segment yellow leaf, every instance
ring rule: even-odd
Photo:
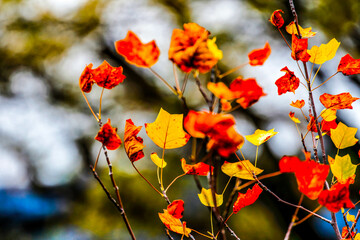
[[[253,171],[255,175],[257,175],[263,172],[263,170],[255,167],[249,160],[244,160],[237,162],[233,163],[227,162],[225,161],[221,168],[224,174],[225,174],[231,177],[235,177],[248,180],[254,180],[253,175]]]
[[[317,64],[322,64],[327,61],[331,60],[335,55],[337,50],[340,45],[340,42],[339,42],[334,38],[331,40],[326,44],[321,44],[320,47],[316,46],[313,46],[308,52],[311,56],[309,60],[311,62]]]
[[[331,137],[332,140],[334,144],[338,149],[342,149],[353,146],[354,145],[358,142],[358,139],[355,138],[355,135],[357,131],[357,128],[348,127],[344,124],[341,122],[340,122],[337,127],[336,129],[330,129]]]
[[[171,149],[178,148],[183,146],[189,141],[190,135],[186,133],[183,129],[183,114],[170,114],[161,108],[159,113],[155,121],[156,122],[145,124],[146,133],[155,144],[161,148],[167,149]]]
[[[265,142],[278,133],[279,132],[274,132],[274,129],[272,129],[268,131],[257,129],[254,134],[245,136],[248,141],[257,146],[258,146]]]
[[[311,30],[313,29],[311,27],[303,29],[300,25],[298,25],[299,27],[300,32],[302,37],[304,38],[308,38],[312,37],[316,35],[316,32],[312,32]],[[286,26],[286,31],[290,34],[297,34],[298,36],[298,32],[295,24],[293,23],[295,22],[291,22],[290,24]]]
[[[348,213],[347,212],[346,217],[347,221],[350,222],[355,222],[355,216]]]
[[[208,189],[202,188],[202,190],[200,194],[198,194],[198,196],[200,200],[203,205],[211,207],[215,207],[215,204],[213,200],[212,193],[211,189]],[[223,202],[223,195],[219,195],[215,193],[216,204],[217,206],[221,206]]]
[[[349,154],[346,155],[342,157],[336,154],[335,159],[334,159],[329,156],[328,157],[328,161],[330,164],[331,171],[333,174],[341,184],[345,184],[350,178],[350,183],[353,183],[355,176],[357,165],[352,164],[351,159]]]
[[[336,119],[337,118],[336,115],[337,110],[335,109],[330,108],[322,110],[321,114],[320,114],[322,118],[326,121],[332,121]]]
[[[191,234],[191,229],[187,228],[185,222],[182,223],[180,220],[171,215],[168,211],[164,209],[164,213],[158,213],[160,219],[168,229],[179,234],[186,235],[184,236],[189,237],[190,232]]]
[[[159,158],[156,152],[152,152],[154,153],[151,153],[150,157],[151,159],[154,163],[155,164],[160,168],[164,168],[167,164],[164,160],[164,159]]]
[[[354,240],[360,240],[360,233],[357,233],[355,236]]]
[[[218,49],[217,45],[215,44],[216,38],[215,36],[213,39],[209,39],[207,40],[207,44],[208,48],[212,54],[213,54],[216,59],[221,60],[223,57],[223,53],[222,51]]]

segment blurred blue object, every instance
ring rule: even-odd
[[[53,198],[39,195],[28,190],[0,190],[0,218],[9,218],[18,221],[35,220],[39,220],[56,214],[60,212],[58,201]]]

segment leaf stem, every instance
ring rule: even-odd
[[[178,89],[176,89],[179,94],[180,88],[179,81],[178,80],[178,76],[176,70],[176,66],[174,62],[173,65],[173,70],[174,76],[176,87]]]
[[[159,75],[156,71],[149,67],[148,69],[159,79],[172,91],[175,95],[178,95],[177,91],[163,78]]]
[[[249,64],[249,62],[242,64],[229,70],[224,73],[219,75],[218,78],[219,79],[221,79],[230,74],[236,71]]]
[[[132,162],[132,165],[136,171],[149,185],[158,193],[162,196],[164,195],[152,185],[140,172],[136,167],[134,164],[134,162]]]
[[[90,104],[89,103],[89,102],[84,92],[82,91],[81,90],[83,97],[84,97],[87,104],[90,110],[97,122],[99,122],[99,120],[95,113],[94,112]]]
[[[99,103],[99,112],[98,117],[99,115],[99,120],[101,120],[101,114],[102,100],[103,95],[104,91],[105,88],[103,86],[101,93]]]
[[[182,174],[177,176],[168,186],[164,191],[166,194],[167,191],[174,182],[178,179],[186,175],[186,173],[184,173]]]
[[[337,72],[332,75],[322,83],[318,86],[313,89],[313,91],[320,87],[333,77],[339,72]]]

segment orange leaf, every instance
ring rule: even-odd
[[[336,129],[337,127],[337,125],[336,120],[329,121],[325,121],[324,118],[321,122],[321,131],[325,133],[330,136],[331,136],[331,129]]]
[[[111,125],[111,121],[112,120],[108,119],[107,123],[104,124],[100,129],[98,133],[95,138],[97,140],[101,142],[107,149],[112,150],[116,150],[121,144],[122,143],[120,138],[117,134],[117,128],[113,128]]]
[[[300,25],[298,25],[300,33],[303,39],[304,38],[308,38],[312,37],[316,35],[316,32],[312,32],[312,28],[311,27],[303,29]],[[289,25],[286,26],[286,31],[290,34],[295,34],[299,35],[297,29],[297,28],[293,20]]]
[[[270,46],[268,42],[267,41],[263,49],[257,49],[253,50],[248,54],[249,62],[250,65],[253,66],[263,65],[263,64],[268,58],[270,56],[271,50]]]
[[[184,207],[184,201],[180,199],[181,200],[175,200],[170,204],[167,206],[167,210],[169,214],[178,219],[181,219],[183,217]]]
[[[240,78],[242,77],[237,77],[230,85],[230,90],[235,93],[234,94],[234,98],[237,98],[236,102],[240,104],[242,108],[246,109],[258,101],[262,96],[266,96],[266,95],[263,91],[263,89],[259,86],[254,78],[244,79]]]
[[[116,86],[120,83],[124,82],[123,81],[126,77],[122,74],[123,70],[122,66],[118,67],[112,67],[108,62],[104,60],[102,64],[98,67],[92,70],[92,76],[94,80],[98,86],[103,87],[107,89],[111,89]]]
[[[347,93],[336,94],[338,95],[333,95],[325,93],[324,94],[320,96],[320,101],[326,108],[339,109],[352,109],[354,108],[350,105],[355,101],[359,99],[359,98],[352,97],[350,93],[346,92]]]
[[[187,238],[191,232],[191,229],[187,228],[185,222],[183,223],[172,215],[166,210],[164,210],[164,213],[158,213],[160,219],[166,227],[170,230],[179,234],[185,235]]]
[[[235,98],[234,95],[234,93],[224,84],[226,83],[220,82],[215,83],[213,82],[208,82],[207,87],[216,97],[222,99],[231,100]]]
[[[280,9],[279,10],[275,10],[272,14],[269,20],[275,27],[280,28],[283,26],[284,22],[284,20],[281,14],[281,13],[285,13]]]
[[[305,62],[307,62],[310,58],[311,57],[307,52],[308,43],[308,39],[306,38],[302,39],[298,39],[298,37],[294,34],[292,34],[292,53],[291,55],[293,59],[297,61],[299,60]]]
[[[349,198],[350,193],[349,192],[349,184],[346,184],[336,183],[328,190],[323,190],[319,196],[318,201],[321,205],[325,206],[328,210],[335,213],[339,211],[342,208],[352,208],[356,207],[354,205]]]
[[[220,133],[224,131],[235,124],[235,120],[233,116],[229,114],[214,114],[207,112],[201,111],[203,112],[198,112],[190,110],[184,121],[184,126],[187,132],[192,136],[198,138],[204,138],[206,135],[211,137]]]
[[[238,197],[233,206],[233,210],[234,214],[235,214],[243,208],[252,204],[256,201],[263,190],[259,185],[260,184],[255,184],[252,189],[248,189],[246,193],[244,194],[243,194],[239,192]]]
[[[144,157],[143,149],[144,147],[143,143],[143,139],[140,137],[136,136],[140,131],[142,127],[140,126],[135,126],[131,119],[127,119],[129,120],[126,120],[125,129],[124,140],[124,144],[125,150],[131,162],[134,162]]]
[[[291,101],[293,102],[290,104],[290,105],[297,108],[301,109],[305,104],[305,101],[301,99],[302,100],[296,100],[296,102]]]
[[[281,95],[287,92],[293,92],[295,95],[295,91],[299,86],[300,80],[293,74],[295,73],[291,71],[286,67],[285,67],[280,70],[281,71],[285,72],[285,75],[276,80],[275,84],[277,85],[278,89],[278,95]]]
[[[310,120],[307,126],[307,130],[313,132],[318,132],[317,130],[315,118],[310,114]]]
[[[98,67],[92,70],[93,64],[90,64],[86,66],[80,77],[79,82],[80,87],[83,92],[90,93],[92,86],[95,82],[99,86],[107,89],[111,89],[121,83],[122,83],[126,76],[122,74],[123,70],[122,66],[118,67],[112,67],[108,62],[104,60],[102,64]]]
[[[348,54],[341,58],[337,71],[340,72],[341,72],[345,75],[350,75],[359,74],[360,72],[360,59],[354,59]]]
[[[219,51],[213,41],[208,42],[210,33],[204,28],[195,23],[188,23],[183,25],[184,30],[178,29],[174,29],[172,35],[170,44],[169,55],[169,59],[180,67],[181,70],[185,72],[189,72],[193,69],[197,69],[202,73],[208,72],[218,61],[222,54],[219,54]]]
[[[186,161],[183,157],[181,160],[182,168],[185,174],[189,175],[193,175],[206,176],[210,172],[210,168],[212,172],[214,167],[210,167],[209,165],[202,162],[192,165],[186,164]]]
[[[309,159],[304,161],[299,161],[301,160],[294,156],[285,156],[280,159],[279,166],[281,172],[294,172],[297,180],[299,191],[303,193],[308,197],[313,200],[317,198],[323,189],[324,184],[329,172],[329,165],[321,164]]]
[[[155,144],[161,148],[166,149],[171,149],[178,148],[183,146],[189,141],[190,135],[183,131],[183,114],[170,114],[161,108],[159,113],[156,119],[153,123],[146,123],[145,125],[146,133]]]
[[[115,42],[115,48],[118,54],[119,54],[126,58],[124,59],[128,62],[139,67],[143,67],[148,68],[152,66],[157,62],[160,52],[160,51],[156,44],[154,40],[148,43],[143,44],[133,31],[128,31],[127,36],[123,39]]]

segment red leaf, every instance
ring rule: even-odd
[[[360,72],[360,59],[354,59],[348,54],[341,58],[337,71],[340,72],[341,72],[345,75],[350,75],[359,74]]]
[[[169,214],[178,219],[181,219],[183,217],[184,207],[184,201],[180,199],[181,200],[175,200],[170,204],[167,206],[167,210]]]
[[[329,172],[329,165],[321,164],[309,159],[304,161],[300,161],[297,157],[284,156],[279,162],[280,172],[294,172],[297,180],[299,191],[303,193],[308,197],[313,200],[317,198],[323,189],[324,184]]]
[[[316,122],[314,117],[310,114],[310,120],[307,126],[307,130],[313,132],[317,132]]]
[[[185,174],[189,175],[193,175],[206,176],[210,171],[210,167],[209,165],[202,162],[192,165],[186,164],[186,161],[183,157],[181,160],[182,166],[182,168]],[[211,171],[213,171],[213,167],[211,167]]]
[[[280,70],[286,73],[285,74],[285,75],[276,80],[275,84],[277,85],[278,89],[278,95],[281,95],[287,92],[293,92],[295,95],[295,91],[299,86],[300,80],[293,74],[295,73],[291,71],[286,67],[285,67]]]
[[[98,86],[103,87],[107,89],[111,89],[119,84],[123,82],[123,81],[126,77],[122,74],[123,70],[122,66],[118,67],[112,67],[108,62],[104,60],[102,64],[98,67],[92,70],[92,75],[94,80],[97,84]]]
[[[123,39],[115,42],[115,48],[118,54],[122,55],[126,61],[139,67],[143,67],[147,68],[153,66],[157,62],[160,52],[160,51],[156,44],[154,40],[148,43],[143,44],[133,31],[128,31],[127,36]]]
[[[263,89],[259,86],[254,78],[244,79],[241,78],[241,77],[237,77],[230,85],[230,90],[234,92],[234,98],[237,98],[236,102],[240,104],[242,108],[246,109],[258,101],[261,97],[266,95],[263,91]]]
[[[190,135],[194,137],[203,138],[206,136],[210,137],[210,141],[208,143],[207,148],[215,150],[223,157],[227,157],[235,151],[236,151],[239,146],[243,144],[244,138],[239,134],[235,131],[234,127],[235,121],[233,116],[229,114],[214,114],[206,112],[198,112],[191,110],[186,117],[184,121],[184,126],[186,130]]]
[[[321,131],[326,133],[326,134],[330,136],[331,134],[330,128],[331,129],[336,129],[337,127],[336,119],[335,119],[331,121],[325,121],[324,118],[321,122]]]
[[[98,133],[95,138],[97,140],[101,142],[107,149],[112,150],[116,150],[121,144],[122,143],[120,138],[117,134],[117,128],[113,128],[111,125],[111,121],[112,120],[108,119],[107,123],[104,124],[100,129]]]
[[[87,93],[91,92],[92,86],[95,82],[92,77],[92,69],[93,65],[91,62],[90,64],[86,66],[81,75],[79,79],[79,84],[82,91]]]
[[[256,201],[263,190],[262,189],[258,184],[255,184],[252,189],[248,189],[246,193],[245,194],[239,193],[238,197],[233,206],[233,210],[234,214],[235,214],[243,208],[254,203]]]
[[[297,61],[299,60],[305,62],[307,62],[310,58],[311,56],[307,53],[308,43],[308,39],[306,38],[302,39],[298,39],[296,35],[294,34],[292,34],[292,53],[291,55],[293,59]]]
[[[257,49],[253,50],[248,54],[249,62],[250,65],[253,66],[263,65],[263,64],[268,58],[270,56],[271,50],[270,46],[268,42],[267,41],[263,49]]]
[[[126,153],[131,162],[134,162],[144,157],[143,149],[144,147],[143,143],[143,139],[140,137],[136,136],[140,131],[142,127],[143,126],[135,126],[131,119],[127,119],[129,120],[126,120],[125,128],[124,141],[124,145]]]
[[[335,213],[339,211],[342,208],[352,208],[356,207],[354,205],[349,198],[349,184],[344,184],[336,183],[328,190],[323,190],[319,196],[318,201],[321,205],[325,206],[328,210]]]
[[[283,26],[284,22],[284,20],[281,14],[281,13],[285,13],[280,9],[279,10],[275,10],[272,14],[269,20],[275,27],[280,28]]]
[[[359,99],[359,98],[352,97],[350,93],[346,92],[345,93],[337,94],[338,95],[333,95],[325,93],[324,94],[320,96],[320,101],[326,108],[339,109],[352,109],[354,108],[350,105],[355,101]]]

